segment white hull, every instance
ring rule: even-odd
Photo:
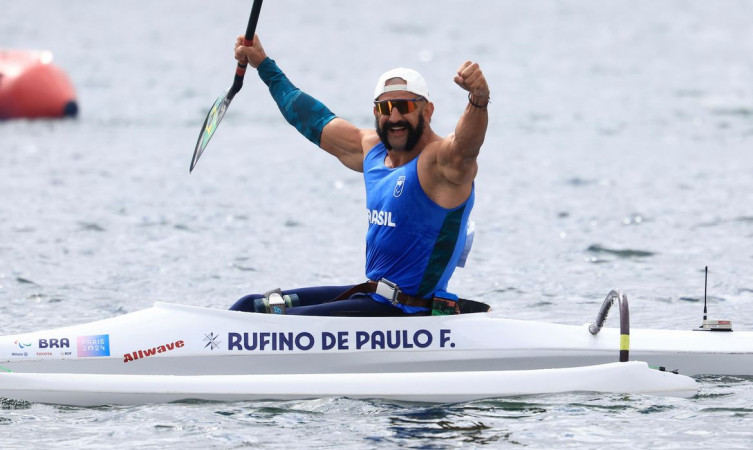
[[[687,392],[695,383],[689,378],[646,368],[642,363],[607,364],[618,361],[621,342],[620,330],[606,327],[593,336],[587,327],[496,318],[484,313],[444,316],[365,318],[280,316],[157,303],[154,307],[105,320],[57,329],[0,337],[0,366],[12,373],[0,373],[0,396],[49,403],[82,404],[162,402],[186,399],[225,400],[282,399],[333,396],[366,397],[443,402],[526,394],[578,391],[653,393]],[[724,332],[635,329],[630,331],[630,359],[678,371],[683,375],[714,374],[753,375],[753,331]]]
[[[191,375],[334,373],[523,370],[593,365],[619,361],[620,333],[618,329],[604,328],[595,336],[589,333],[587,325],[579,326],[496,318],[484,313],[449,316],[371,318],[310,317],[255,314],[156,302],[154,307],[105,320],[64,328],[0,337],[0,365],[14,372]],[[753,375],[753,331],[720,332],[677,330],[632,329],[630,333],[630,358],[686,374]]]
[[[196,375],[192,376],[8,373],[0,374],[0,394],[5,397],[33,402],[85,406],[112,404],[130,405],[171,402],[191,399],[213,401],[285,400],[334,397],[367,398],[428,402],[461,402],[482,399],[537,394],[550,394],[568,392],[598,392],[664,395],[686,397],[694,396],[698,386],[692,378],[651,369],[643,362],[633,361],[592,366],[560,369],[513,371],[378,373],[338,374],[226,375]]]

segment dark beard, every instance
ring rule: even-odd
[[[419,114],[418,125],[414,128],[411,124],[404,120],[395,123],[387,122],[380,129],[378,117],[375,120],[375,127],[378,135],[381,141],[389,151],[393,149],[388,140],[388,134],[387,129],[391,126],[404,126],[408,131],[408,135],[404,151],[409,152],[413,150],[421,137],[424,130],[425,121],[423,116]]]

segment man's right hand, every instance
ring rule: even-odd
[[[253,68],[257,68],[264,60],[267,56],[259,40],[258,35],[254,35],[252,46],[243,46],[245,36],[241,35],[237,37],[235,44],[235,59],[241,64],[250,64]]]

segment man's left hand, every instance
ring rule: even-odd
[[[489,88],[483,72],[478,64],[470,61],[466,61],[460,66],[454,79],[457,84],[466,91],[470,92],[472,96],[478,99],[488,100],[490,93]]]

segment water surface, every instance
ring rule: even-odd
[[[744,1],[598,2],[594,1],[490,2],[413,1],[396,8],[377,1],[265,1],[258,29],[266,49],[295,83],[359,126],[372,126],[370,95],[378,75],[393,66],[411,66],[425,74],[437,109],[431,125],[441,134],[451,133],[467,99],[451,78],[466,58],[480,62],[491,85],[490,128],[478,164],[475,247],[465,269],[458,270],[450,286],[462,295],[488,302],[500,316],[578,324],[591,321],[609,290],[617,287],[628,293],[633,327],[687,329],[699,325],[703,306],[704,267],[709,265],[708,304],[712,318],[731,319],[737,329],[753,329],[753,158],[749,155],[753,138],[753,5]],[[280,117],[263,84],[251,73],[193,174],[187,171],[199,128],[211,103],[233,82],[232,42],[245,28],[249,2],[46,2],[4,2],[0,19],[0,41],[5,48],[51,50],[77,87],[82,114],[77,120],[0,122],[0,313],[3,334],[84,322],[138,310],[160,301],[225,308],[246,293],[319,284],[359,282],[363,277],[364,195],[361,178],[301,138]],[[753,380],[734,377],[700,377],[701,392],[691,400],[630,396],[572,394],[437,405],[331,399],[298,402],[198,403],[128,407],[68,408],[5,402],[2,409],[3,446],[100,448],[104,442],[126,447],[393,448],[397,446],[432,448],[502,446],[600,448],[607,444],[637,448],[750,447]]]

